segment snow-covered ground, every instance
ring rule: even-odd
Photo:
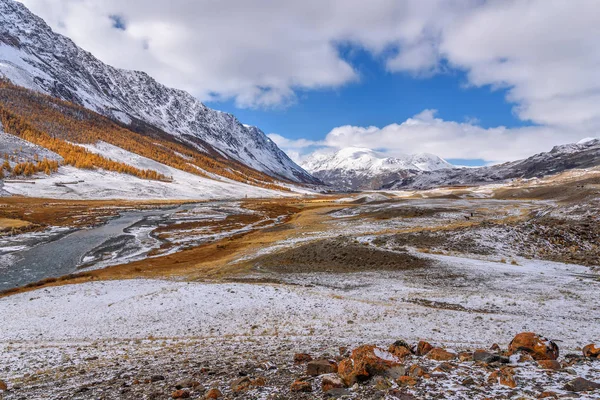
[[[3,189],[10,194],[34,197],[70,199],[128,199],[133,200],[156,199],[225,199],[251,197],[278,197],[312,193],[308,190],[289,185],[291,189],[298,192],[287,192],[264,189],[216,176],[212,179],[206,178],[176,169],[103,142],[97,144],[84,146],[89,150],[116,161],[120,161],[141,169],[152,169],[166,176],[173,177],[173,182],[163,182],[140,179],[130,175],[101,170],[84,170],[62,165],[57,173],[35,179],[35,184],[27,184],[16,182],[5,182]]]

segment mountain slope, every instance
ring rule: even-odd
[[[330,154],[314,154],[302,163],[302,167],[323,181],[335,187],[354,190],[369,189],[377,189],[384,185],[397,180],[413,176],[420,171],[430,171],[447,168],[452,168],[453,166],[437,156],[430,154],[419,154],[406,156],[401,158],[385,157],[371,149],[350,147]]]
[[[233,115],[210,109],[185,91],[169,88],[159,83],[143,72],[122,70],[106,65],[89,53],[76,46],[70,39],[56,33],[41,19],[33,14],[23,5],[13,0],[0,0],[0,75],[19,85],[80,105],[119,121],[123,124],[138,129],[148,129],[148,125],[173,135],[199,149],[210,152],[203,143],[208,144],[224,156],[275,177],[303,183],[318,183],[313,177],[297,165],[257,128],[244,126]]]
[[[512,179],[541,177],[556,174],[570,169],[581,168],[590,168],[600,165],[600,139],[586,139],[576,143],[556,146],[549,152],[540,153],[526,159],[490,166],[475,168],[460,168],[435,171],[424,171],[409,177],[404,177],[383,186],[384,189],[427,189],[440,186],[461,185],[474,185],[506,181]]]

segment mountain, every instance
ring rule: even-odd
[[[22,4],[12,0],[0,0],[0,75],[17,85],[77,104],[111,118],[138,132],[149,132],[162,131],[174,136],[181,142],[207,153],[216,152],[226,158],[238,161],[252,168],[277,178],[302,183],[320,183],[296,164],[282,151],[259,128],[242,125],[233,115],[208,108],[187,92],[166,87],[143,72],[119,69],[105,64],[89,53],[78,47],[69,39],[54,32],[43,20],[32,13]]]
[[[588,138],[576,143],[556,146],[549,152],[540,153],[526,159],[490,166],[475,168],[459,168],[434,171],[423,171],[414,175],[400,178],[393,182],[382,185],[383,189],[427,189],[441,186],[476,185],[507,181],[522,178],[527,179],[556,174],[571,169],[580,169],[596,167],[600,165],[600,139]]]
[[[375,151],[365,148],[348,147],[331,154],[314,154],[302,163],[302,167],[324,182],[338,188],[357,190],[376,189],[391,182],[411,177],[422,171],[431,171],[448,168],[453,168],[453,166],[437,156],[430,154],[424,154],[409,155],[401,158],[393,157],[386,157]]]

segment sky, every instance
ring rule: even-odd
[[[121,68],[143,70],[166,85],[187,90],[211,107],[233,113],[244,123],[256,125],[299,163],[313,152],[330,152],[347,146],[368,147],[390,156],[427,152],[461,165],[481,165],[523,158],[562,144],[600,135],[600,17],[598,0],[368,0],[220,0],[21,0],[56,31],[67,36],[105,62]]]

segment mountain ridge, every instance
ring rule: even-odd
[[[80,48],[70,39],[53,31],[43,20],[28,10],[24,5],[13,0],[0,0],[0,74],[15,84],[47,94],[88,108],[128,126],[141,122],[178,137],[182,141],[202,151],[209,152],[198,140],[209,144],[223,156],[243,163],[250,167],[277,178],[302,183],[320,183],[292,161],[285,153],[258,128],[245,126],[233,115],[209,108],[185,91],[166,87],[144,72],[119,69],[103,63],[90,53]]]

